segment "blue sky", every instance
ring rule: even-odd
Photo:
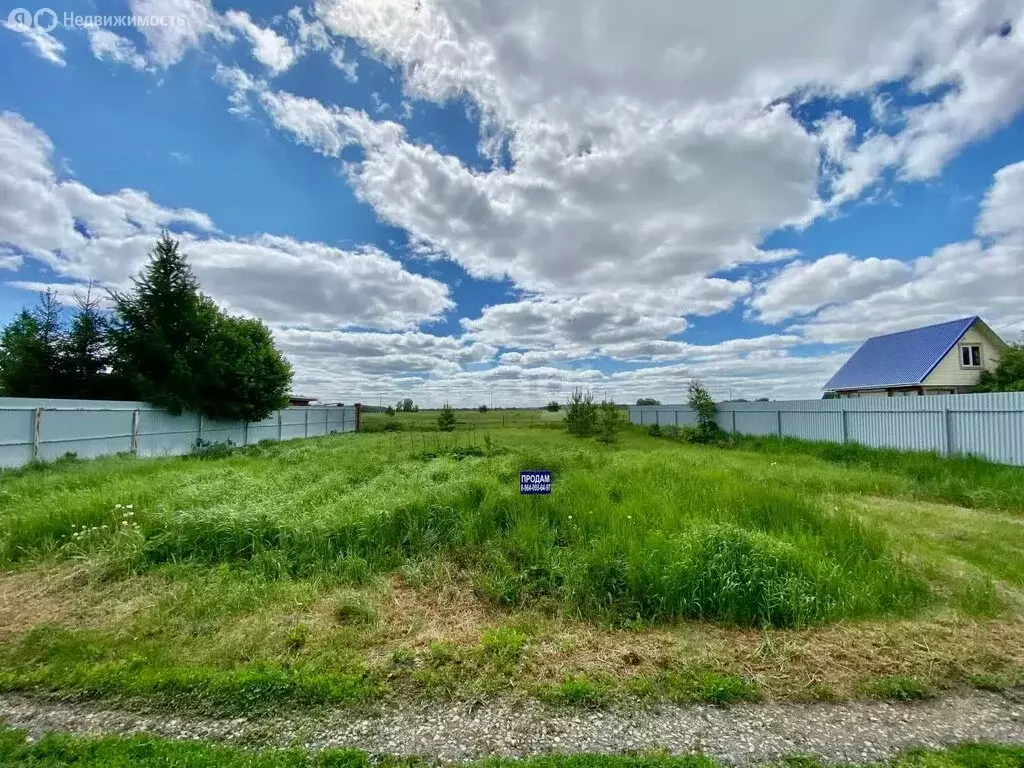
[[[69,298],[90,279],[104,289],[125,285],[162,227],[179,234],[207,292],[232,311],[262,317],[296,368],[296,390],[347,401],[412,396],[423,402],[534,404],[585,385],[624,401],[646,396],[678,400],[689,378],[700,377],[720,396],[814,397],[851,348],[870,335],[977,313],[1010,340],[1024,329],[1024,0],[974,3],[961,13],[929,2],[839,2],[832,14],[799,2],[784,20],[757,4],[735,0],[697,11],[643,1],[628,15],[613,3],[472,3],[467,0],[328,0],[313,7],[178,0],[98,1],[74,12],[102,17],[86,28],[61,23],[51,30],[10,20],[0,32],[0,67],[15,74],[0,92],[0,316],[9,317],[46,285]]]

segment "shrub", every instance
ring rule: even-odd
[[[716,440],[720,431],[716,419],[717,407],[706,387],[698,380],[692,380],[688,387],[688,405],[694,411],[697,418],[697,434],[691,436],[688,442],[708,443]]]
[[[481,413],[487,413],[489,409],[487,405],[485,404],[480,404],[482,405],[478,406],[478,411]]]
[[[193,445],[190,451],[189,456],[193,458],[208,459],[219,459],[227,457],[233,454],[236,448],[232,441],[228,440],[224,442],[211,442],[198,438]]]
[[[649,436],[654,437],[662,437],[662,432],[661,428],[659,424],[655,423],[656,424],[651,424],[648,428],[648,432]]]
[[[394,417],[396,412],[394,407],[393,407],[389,405],[385,410],[385,414],[390,417]]]
[[[599,413],[598,432],[598,440],[605,444],[611,444],[616,442],[623,420],[622,411],[613,402],[606,402],[601,404]]]
[[[454,431],[456,421],[454,411],[446,401],[437,418],[438,430],[445,432],[449,432]]]
[[[569,434],[579,437],[586,437],[594,435],[598,428],[598,407],[594,402],[593,394],[589,390],[585,392],[578,388],[573,390],[568,402],[565,419],[566,429]]]
[[[546,410],[550,412],[558,412],[561,407],[557,401],[551,400],[545,407]]]

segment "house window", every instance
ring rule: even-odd
[[[979,368],[982,366],[981,345],[961,345],[960,349],[961,357],[961,367],[966,368]]]

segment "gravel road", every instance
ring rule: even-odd
[[[830,761],[873,762],[913,746],[938,747],[964,741],[1024,742],[1024,706],[997,694],[977,693],[917,703],[856,702],[799,704],[764,703],[721,708],[710,706],[664,706],[654,709],[591,711],[553,709],[535,702],[490,702],[477,707],[448,703],[379,712],[370,716],[340,710],[311,717],[260,719],[209,719],[138,713],[82,703],[58,702],[13,695],[0,695],[0,719],[38,736],[53,729],[91,735],[149,733],[171,738],[255,742],[271,745],[305,744],[309,748],[356,747],[377,755],[421,756],[446,763],[493,755],[516,757],[552,753],[611,753],[662,750],[675,754],[701,752],[738,765],[763,762],[794,754],[811,754]]]

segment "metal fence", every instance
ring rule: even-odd
[[[1024,466],[1024,393],[1000,393],[909,397],[869,397],[846,399],[741,403],[720,403],[716,420],[723,430],[750,435],[766,435],[920,451],[934,451],[944,455],[971,454],[1002,463]],[[694,412],[685,405],[630,406],[629,415],[632,424],[688,425],[696,422]]]
[[[181,455],[189,452],[199,440],[211,443],[231,443],[242,446],[266,440],[284,440],[355,431],[358,425],[355,406],[327,407],[291,407],[276,412],[261,422],[214,421],[194,413],[174,415],[143,403],[123,402],[0,398],[0,467],[18,467],[35,460],[48,461],[72,453],[83,459],[125,452],[141,456]]]

